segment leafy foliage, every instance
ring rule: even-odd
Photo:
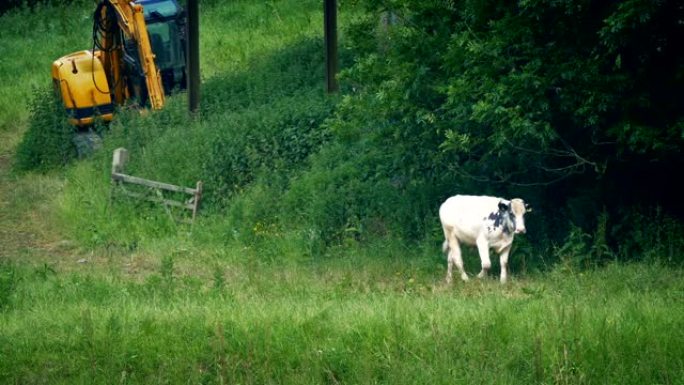
[[[320,169],[337,169],[328,174],[327,186],[340,186],[326,194],[364,202],[358,210],[354,204],[343,205],[328,225],[340,230],[356,217],[368,218],[380,213],[381,220],[404,230],[435,216],[437,203],[453,193],[493,194],[503,196],[521,195],[540,209],[531,221],[545,224],[529,233],[543,249],[566,238],[571,222],[591,233],[599,226],[615,225],[620,220],[619,211],[641,202],[681,215],[677,201],[681,191],[668,184],[666,163],[678,168],[684,163],[680,153],[684,139],[681,91],[684,79],[681,50],[676,47],[683,31],[676,15],[681,10],[676,1],[632,1],[613,4],[584,0],[565,2],[544,0],[513,3],[458,1],[366,0],[367,16],[359,19],[347,34],[356,62],[341,74],[347,93],[328,126],[335,135],[335,145],[350,149],[349,154],[336,150]],[[647,177],[641,186],[633,187],[634,170]],[[412,219],[401,220],[389,213],[410,212]],[[421,233],[435,232],[427,225]],[[411,197],[396,201],[393,196]],[[602,206],[606,215],[600,222]],[[405,234],[414,237],[422,231]]]
[[[70,6],[80,6],[88,2],[85,0],[5,0],[0,6],[0,15],[13,10],[17,9],[36,8],[34,7],[47,6],[61,5]]]
[[[216,127],[229,121],[230,123],[220,130],[213,129],[212,138],[208,138],[209,150],[204,159],[202,172],[207,181],[209,197],[216,203],[226,202],[231,199],[260,175],[265,175],[274,182],[286,178],[313,152],[326,140],[327,133],[318,127],[330,113],[332,107],[327,101],[314,94],[309,93],[302,96],[292,97],[238,114],[232,114],[228,121],[225,115],[206,124]]]
[[[17,149],[15,167],[21,171],[35,170],[44,171],[65,165],[76,157],[76,148],[73,142],[74,128],[68,124],[59,100],[55,98],[51,89],[37,88],[33,91],[30,108],[32,118],[29,127]]]

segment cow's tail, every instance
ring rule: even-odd
[[[443,241],[442,250],[445,255],[447,255],[449,250],[449,245],[448,240]]]

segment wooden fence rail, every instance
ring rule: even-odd
[[[125,174],[124,172],[125,166],[129,158],[128,151],[123,148],[117,148],[113,154],[111,180],[112,180],[113,188],[112,194],[114,194],[114,188],[118,187],[120,192],[127,196],[152,202],[162,204],[171,216],[169,206],[190,210],[192,213],[192,222],[194,222],[199,206],[202,194],[203,183],[198,180],[195,189],[146,179]],[[134,185],[143,186],[153,190],[155,194],[153,197],[147,194],[125,190],[125,183]],[[181,201],[166,198],[163,194],[164,191],[186,194],[192,196],[189,200]]]

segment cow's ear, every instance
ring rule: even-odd
[[[499,209],[499,210],[504,211],[509,211],[510,209],[510,205],[505,203],[503,202],[505,201],[500,201],[498,205]]]
[[[528,213],[533,211],[532,207],[527,203],[525,203],[525,208],[527,213],[528,211]]]

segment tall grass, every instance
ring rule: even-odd
[[[0,131],[11,131],[20,130],[28,118],[28,106],[33,88],[44,89],[51,86],[50,66],[53,61],[62,56],[80,50],[92,48],[91,27],[88,22],[94,10],[84,4],[80,4],[69,7],[59,6],[45,6],[39,3],[33,8],[18,8],[0,16],[0,49],[4,58],[0,62]]]
[[[137,284],[121,277],[78,273],[63,274],[42,268],[3,267],[3,277],[12,273],[16,283],[9,306],[0,313],[0,380],[4,383],[284,383],[301,384],[336,383],[366,384],[466,383],[537,383],[560,384],[620,383],[678,383],[684,371],[684,332],[681,312],[682,276],[668,274],[663,268],[642,265],[616,266],[583,275],[567,275],[558,270],[547,277],[517,280],[505,289],[493,280],[446,288],[429,272],[414,268],[417,259],[395,258],[376,263],[377,257],[355,256],[351,261],[331,260],[304,265],[257,264],[232,264],[223,272],[224,282],[218,287],[213,277],[179,273],[175,263],[159,262],[158,273]],[[429,266],[434,262],[427,258],[419,262]]]

